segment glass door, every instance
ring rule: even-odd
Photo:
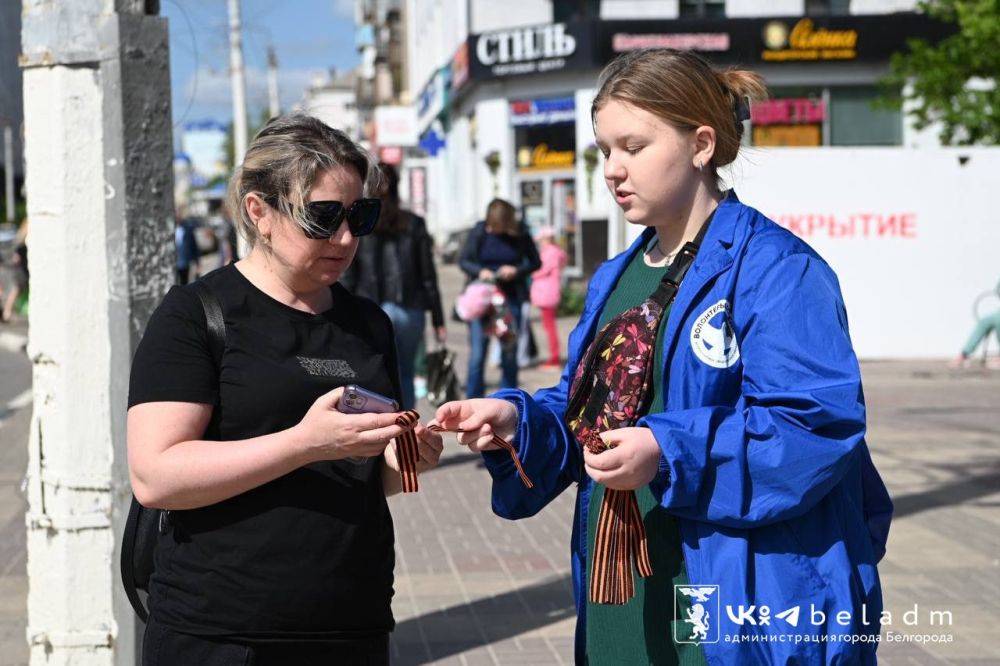
[[[574,174],[561,172],[549,174],[538,173],[524,176],[518,179],[516,192],[519,196],[519,204],[522,217],[533,235],[542,227],[549,226],[553,228],[556,240],[568,254],[568,262],[565,274],[576,277],[582,275],[582,240],[577,210]]]
[[[551,222],[555,232],[557,241],[567,253],[568,259],[566,274],[578,277],[582,272],[581,266],[582,240],[577,212],[575,186],[575,178],[571,176],[552,177],[550,184],[550,200]]]

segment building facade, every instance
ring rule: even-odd
[[[326,77],[317,79],[306,91],[295,110],[316,117],[332,127],[340,129],[357,141],[362,138],[362,126],[361,115],[358,110],[356,82],[358,75],[354,72],[339,72],[331,68]]]
[[[425,162],[429,221],[438,233],[468,226],[481,216],[489,199],[496,195],[515,202],[530,225],[552,224],[571,255],[571,273],[587,274],[625,241],[609,198],[603,194],[602,159],[594,144],[589,110],[600,68],[623,51],[658,46],[695,50],[716,64],[746,66],[764,75],[773,99],[755,106],[747,143],[756,146],[902,146],[927,140],[907,129],[900,112],[873,108],[891,54],[913,36],[938,37],[944,28],[913,11],[916,3],[831,0],[681,0],[654,2],[616,0],[551,2],[544,0],[481,1],[407,0],[408,68]]]
[[[356,45],[361,61],[357,69],[357,99],[364,143],[377,153],[380,160],[395,164],[401,163],[405,148],[415,145],[415,137],[411,139],[400,134],[401,128],[406,136],[413,133],[413,127],[402,127],[400,123],[413,124],[407,120],[412,113],[407,95],[407,69],[405,65],[405,28],[404,9],[400,0],[355,0],[355,15],[358,26],[356,34]]]

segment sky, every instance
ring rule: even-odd
[[[353,0],[242,0],[243,44],[246,73],[248,115],[252,126],[262,110],[267,108],[266,55],[268,44],[274,45],[279,65],[279,89],[282,109],[286,110],[300,100],[305,89],[315,77],[323,75],[332,66],[341,71],[353,68],[359,61],[354,42]],[[172,109],[175,128],[192,121],[214,120],[226,124],[231,123],[232,115],[229,72],[227,0],[161,0],[161,15],[168,19],[171,59]]]

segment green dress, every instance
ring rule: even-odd
[[[653,576],[644,580],[634,571],[636,595],[624,606],[592,604],[588,598],[586,614],[586,650],[590,666],[644,664],[694,666],[706,663],[700,646],[674,642],[674,585],[688,584],[677,520],[658,504],[648,486],[636,491],[640,511],[644,517]],[[631,260],[611,293],[599,319],[598,330],[618,315],[648,298],[664,275],[667,267],[651,267],[646,265],[640,250]],[[663,412],[663,335],[669,309],[661,320],[656,339],[651,401],[648,413]],[[595,483],[589,501],[587,532],[588,553],[593,553],[597,522],[605,487]],[[587,594],[591,564],[588,560],[582,591]],[[681,636],[689,629],[682,621],[677,629]],[[680,613],[685,613],[689,601],[684,596]]]

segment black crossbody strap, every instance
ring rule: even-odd
[[[192,285],[203,307],[205,313],[210,347],[217,369],[221,366],[221,360],[225,348],[226,334],[225,322],[221,305],[213,292],[202,280],[197,280]]]
[[[120,559],[120,571],[123,584],[127,597],[136,614],[144,623],[148,621],[148,612],[139,595],[135,574],[135,546],[137,538],[137,532],[140,528],[140,516],[145,509],[137,502],[133,496],[126,524],[122,545],[122,551]]]
[[[120,569],[123,585],[128,599],[138,617],[144,622],[148,622],[149,614],[139,594],[139,578],[146,579],[143,585],[148,585],[148,577],[152,570],[156,534],[166,532],[169,528],[169,511],[146,508],[140,505],[133,495],[122,541],[120,563]],[[194,282],[192,286],[200,301],[205,313],[210,350],[218,373],[225,347],[226,331],[222,308],[216,296],[201,280]]]
[[[665,309],[674,299],[682,281],[693,264],[698,251],[703,241],[715,212],[713,212],[705,222],[694,239],[684,245],[673,262],[668,269],[650,298]]]

